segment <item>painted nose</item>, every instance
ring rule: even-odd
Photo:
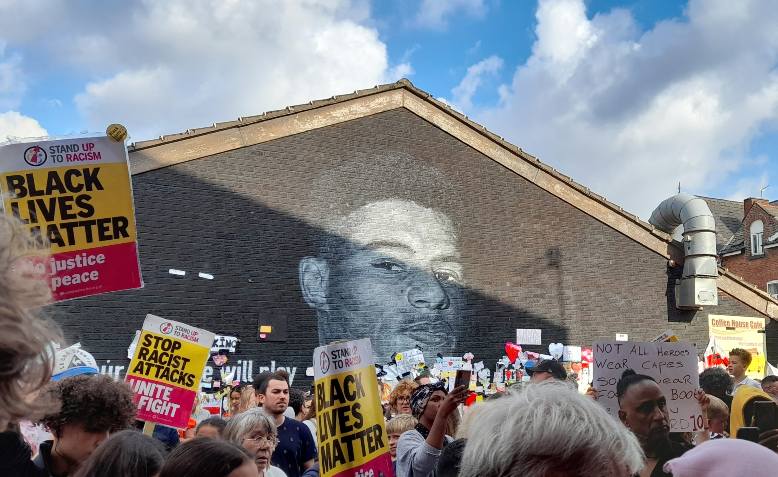
[[[447,293],[435,278],[426,273],[419,272],[415,278],[408,291],[408,301],[416,308],[434,310],[439,310],[448,309],[450,305],[450,301]]]

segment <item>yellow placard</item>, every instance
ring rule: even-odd
[[[106,163],[98,165],[85,165],[6,172],[0,175],[0,189],[3,194],[5,211],[26,223],[34,231],[38,231],[50,241],[52,252],[58,253],[132,242],[136,241],[136,231],[129,174],[126,163]]]
[[[370,462],[389,452],[388,443],[375,373],[375,367],[371,365],[365,367],[321,378],[315,382],[315,396],[317,408],[317,439],[319,447],[319,460],[323,476],[332,476],[353,468],[358,464]]]
[[[199,389],[201,376],[209,355],[209,348],[169,336],[143,330],[140,335],[133,358],[128,369],[127,376],[135,376],[147,378],[177,387],[184,388],[194,391]]]
[[[749,378],[760,379],[764,377],[767,359],[766,354],[765,318],[759,318],[710,314],[709,319],[709,331],[710,337],[714,338],[717,346],[727,353],[735,348],[745,349],[751,353],[752,360],[746,374]]]

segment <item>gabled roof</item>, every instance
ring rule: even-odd
[[[739,227],[726,243],[723,247],[719,247],[719,237],[717,236],[717,250],[720,255],[739,252],[745,250],[745,240],[746,234],[743,222],[744,219],[741,207],[740,217],[741,216]],[[767,204],[759,203],[754,203],[753,206],[758,207],[762,209],[775,219],[778,224],[778,201]],[[771,237],[764,236],[764,245],[769,245],[778,243],[778,237],[770,240]],[[717,222],[717,234],[719,227],[719,218],[715,212],[713,212]],[[714,201],[725,202],[731,202],[718,199],[710,199]],[[705,198],[706,202],[710,204],[709,199]]]
[[[722,249],[730,243],[733,237],[742,228],[743,214],[743,203],[739,201],[734,201],[700,196],[708,205],[715,219],[716,225],[716,238],[717,250],[721,253]]]
[[[269,141],[399,108],[405,108],[534,184],[658,254],[679,263],[683,263],[683,251],[669,234],[661,231],[549,166],[480,125],[403,79],[397,82],[309,103],[223,123],[216,123],[209,127],[194,129],[153,140],[134,143],[129,148],[130,163],[133,175],[139,174],[228,151]],[[718,285],[720,289],[761,313],[778,319],[778,302],[764,292],[721,269]]]

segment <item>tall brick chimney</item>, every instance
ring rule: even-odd
[[[757,203],[763,205],[769,205],[769,200],[760,198],[746,198],[744,201],[744,217],[746,216],[753,205]]]

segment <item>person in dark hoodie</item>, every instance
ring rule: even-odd
[[[74,474],[81,464],[88,459],[94,450],[113,432],[129,428],[133,422],[136,412],[132,393],[126,384],[101,375],[79,375],[51,383],[43,390],[43,395],[60,403],[60,409],[43,417],[40,422],[46,426],[55,438],[41,443],[39,453],[34,460],[30,460],[31,450],[24,442],[4,442],[0,449],[0,476],[62,477]]]

